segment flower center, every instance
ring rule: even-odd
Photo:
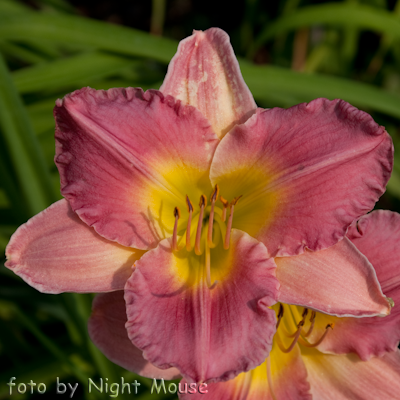
[[[203,193],[200,197],[199,208],[197,211],[186,194],[186,203],[188,216],[186,225],[180,225],[181,212],[178,207],[174,207],[174,214],[175,220],[172,239],[172,248],[175,252],[181,250],[184,246],[179,243],[185,239],[185,246],[188,253],[194,249],[195,254],[199,256],[205,252],[206,276],[208,288],[214,287],[217,281],[211,284],[210,269],[210,249],[214,248],[219,244],[221,237],[223,241],[223,249],[229,250],[231,232],[233,220],[234,209],[239,200],[242,196],[235,197],[230,203],[219,194],[219,187],[216,185],[210,197],[210,205],[207,207],[207,198]],[[227,212],[229,208],[229,216],[227,221]],[[192,245],[194,238],[194,246]],[[217,203],[218,201],[222,204]]]

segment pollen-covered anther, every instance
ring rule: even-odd
[[[187,224],[186,235],[186,247],[187,251],[191,251],[192,250],[191,243],[191,235],[190,237],[191,226],[192,216],[194,208],[187,194],[186,196],[186,204],[188,209],[189,215]]]
[[[211,208],[209,218],[208,231],[207,238],[208,246],[212,248],[214,247],[213,241],[212,238],[213,229],[214,215],[214,209],[216,200],[218,199],[219,189],[218,185],[216,184],[213,192],[210,199],[211,203]]]
[[[178,221],[180,217],[180,209],[177,207],[175,207],[174,210],[174,214],[175,220],[173,233],[172,240],[172,247],[173,251],[177,251],[178,250],[177,241],[177,235]]]
[[[230,237],[232,226],[234,210],[234,208],[238,202],[242,195],[239,196],[234,198],[230,204],[230,213],[228,221],[227,226],[226,234],[224,242],[224,249],[229,249]]]
[[[284,314],[284,308],[282,304],[280,302],[279,306],[279,309],[277,317],[276,329],[278,329],[279,326],[281,321]]]
[[[227,208],[229,207],[229,202],[221,196],[220,197],[220,201],[222,202],[223,206],[222,216],[221,218],[224,223],[226,219]]]
[[[330,329],[332,329],[333,331],[334,323],[331,323],[326,326],[325,331],[321,337],[316,342],[312,344],[310,343],[306,340],[302,338],[299,339],[299,343],[304,346],[310,348],[315,347],[321,344],[327,335]]]
[[[196,255],[201,255],[201,245],[200,245],[202,229],[204,214],[204,210],[207,204],[207,199],[205,195],[201,195],[200,198],[199,207],[200,205],[200,211],[197,229],[196,233],[195,246],[195,251]]]

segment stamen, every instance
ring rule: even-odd
[[[277,318],[276,328],[277,330],[279,326],[283,316],[284,312],[284,308],[281,302],[279,305],[279,310]]]
[[[221,196],[220,195],[220,200],[223,204],[223,207],[222,218],[221,218],[224,223],[226,219],[226,212],[229,205],[229,202]]]
[[[275,334],[274,339],[275,337],[278,345],[278,346],[282,352],[287,353],[288,353],[293,349],[300,337],[303,325],[304,325],[304,321],[302,319],[297,326],[298,328],[294,335],[294,338],[290,346],[287,348],[284,347],[282,342],[278,333]]]
[[[191,225],[193,209],[193,205],[190,200],[187,194],[186,196],[186,202],[189,214],[186,233],[186,247],[187,251],[191,251],[192,250],[191,246],[190,235]]]
[[[303,324],[301,325],[304,326],[306,318],[308,313],[308,309],[306,308],[304,308],[302,315],[302,319],[297,326],[299,326],[299,324]],[[297,330],[295,333],[291,334],[290,334],[285,330],[283,329],[284,334],[288,337],[291,338],[295,337],[297,334]]]
[[[234,209],[234,207],[238,202],[242,195],[233,199],[230,205],[230,214],[227,225],[227,229],[224,244],[224,249],[229,249],[230,237],[232,225]]]
[[[175,207],[174,210],[175,221],[173,233],[172,242],[172,247],[173,251],[177,251],[178,250],[177,241],[177,233],[178,221],[180,217],[180,209],[177,207]]]
[[[218,199],[219,189],[218,185],[215,185],[215,188],[212,195],[211,196],[211,209],[209,217],[208,233],[207,240],[209,246],[213,248],[214,246],[212,239],[213,228],[214,216],[214,208],[216,200]]]
[[[315,324],[316,312],[312,310],[311,316],[309,322],[310,320],[311,325],[309,329],[306,334],[302,335],[305,337],[308,337],[312,332]]]
[[[200,243],[202,227],[203,220],[204,214],[204,210],[207,204],[207,198],[203,195],[201,195],[200,200],[199,207],[200,205],[200,211],[197,229],[195,243],[195,251],[196,255],[201,255],[201,248]]]
[[[331,323],[327,325],[325,329],[326,329],[324,333],[318,341],[312,344],[305,340],[301,338],[299,339],[299,343],[304,346],[310,348],[315,347],[322,343],[325,338],[329,332],[328,329],[333,329],[334,325],[334,323]]]
[[[274,393],[272,385],[272,380],[271,367],[271,363],[270,356],[269,356],[266,361],[267,367],[267,376],[269,389],[271,396],[273,400],[277,400],[277,399]]]

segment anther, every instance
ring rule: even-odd
[[[322,343],[325,338],[329,332],[328,329],[332,329],[333,331],[334,323],[331,323],[326,326],[325,331],[321,337],[316,342],[312,344],[305,340],[301,338],[299,339],[299,343],[304,346],[310,348],[315,347]]]
[[[192,248],[191,247],[190,234],[191,228],[192,214],[194,209],[192,204],[187,194],[186,197],[186,202],[189,214],[189,215],[186,232],[186,247],[187,251],[191,251]]]
[[[284,308],[282,304],[280,302],[279,306],[279,310],[277,318],[276,328],[277,330],[279,326],[283,316],[284,312]]]
[[[213,192],[211,196],[211,209],[209,217],[208,233],[207,238],[208,245],[211,247],[214,247],[212,239],[213,228],[214,216],[214,208],[216,200],[218,199],[219,189],[218,185],[215,185],[214,191]]]
[[[222,218],[221,218],[224,223],[226,219],[226,212],[229,205],[229,202],[221,196],[220,195],[220,200],[223,204],[223,207]]]
[[[175,221],[173,233],[172,242],[172,247],[173,251],[177,251],[178,250],[177,243],[177,233],[178,221],[180,217],[180,209],[177,207],[174,208],[174,213]]]
[[[204,214],[204,210],[207,204],[207,198],[203,195],[201,195],[199,204],[200,208],[200,211],[198,223],[196,234],[195,245],[195,251],[196,255],[201,255],[201,248],[200,243],[202,227]]]
[[[232,227],[233,215],[234,211],[234,207],[238,202],[242,195],[233,199],[230,205],[230,213],[227,225],[227,229],[224,244],[224,249],[229,249],[230,237]]]

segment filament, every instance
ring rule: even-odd
[[[316,315],[316,312],[312,310],[311,316],[310,317],[310,321],[311,325],[307,332],[302,336],[307,337],[312,333],[312,332],[314,328]]]
[[[304,346],[310,348],[315,347],[322,343],[329,331],[329,329],[333,329],[334,324],[332,323],[331,323],[326,326],[325,331],[318,341],[312,344],[305,340],[301,338],[299,339],[299,343]]]

